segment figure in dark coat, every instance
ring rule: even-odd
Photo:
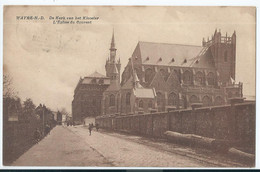
[[[36,143],[38,144],[39,140],[40,142],[40,137],[41,135],[39,129],[37,128],[34,133],[34,138]]]
[[[46,125],[45,130],[45,135],[51,134],[50,133],[50,126],[48,125]]]
[[[89,124],[89,134],[91,137],[92,125],[92,124]]]
[[[96,127],[97,132],[99,128],[99,124],[97,122],[96,125],[95,124]]]

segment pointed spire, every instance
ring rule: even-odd
[[[235,29],[233,35],[236,35],[236,32]]]
[[[113,27],[113,31],[111,43],[111,49],[115,49],[115,44],[114,33],[114,29]]]

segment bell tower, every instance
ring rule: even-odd
[[[108,78],[109,76],[111,80],[117,80],[118,83],[120,83],[120,73],[121,65],[120,60],[119,58],[116,62],[116,52],[117,50],[115,46],[115,42],[114,31],[113,29],[111,44],[110,45],[110,55],[106,62],[105,69],[106,67],[106,75]]]
[[[236,32],[233,33],[232,36],[228,36],[227,33],[225,35],[221,35],[221,30],[217,31],[217,29],[216,28],[214,35],[213,34],[212,39],[207,42],[203,41],[204,46],[205,45],[210,45],[210,49],[212,53],[213,59],[214,57],[215,66],[217,70],[219,73],[220,81],[223,83],[228,83],[231,77],[234,81],[235,80],[235,76],[236,56]]]

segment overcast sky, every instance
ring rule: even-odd
[[[120,57],[122,65],[121,75],[138,41],[142,41],[183,44],[192,45],[201,45],[202,38],[211,37],[216,28],[221,30],[223,36],[227,32],[229,37],[236,29],[237,41],[236,81],[240,81],[244,83],[244,95],[255,95],[255,8],[247,7],[46,7],[23,7],[9,7],[4,8],[4,73],[10,74],[13,79],[13,83],[21,98],[32,98],[36,105],[40,103],[44,103],[53,110],[61,109],[63,106],[71,113],[71,105],[74,90],[80,77],[86,76],[96,71],[105,74],[105,62],[109,54],[109,49],[113,28],[115,32],[115,39],[117,51],[117,58]],[[51,16],[63,16],[67,17],[84,16],[97,16],[100,20],[95,20],[90,24],[53,24],[49,17]],[[44,16],[46,20],[32,21],[16,20],[16,16],[25,16]]]

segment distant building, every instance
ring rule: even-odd
[[[57,124],[60,125],[62,124],[62,114],[59,110],[57,113]]]
[[[121,68],[120,59],[116,60],[116,50],[114,34],[113,32],[110,50],[110,57],[107,59],[105,67],[106,71],[106,77],[99,74],[102,79],[107,79],[106,84],[102,84],[98,87],[91,84],[98,84],[91,79],[99,77],[88,77],[88,82],[81,79],[75,90],[74,99],[72,103],[72,111],[73,117],[87,114],[91,116],[113,114],[132,114],[145,113],[153,111],[165,111],[171,109],[189,108],[193,103],[200,103],[204,106],[221,105],[229,103],[229,98],[236,97],[243,97],[242,89],[242,83],[235,84],[236,45],[236,35],[235,31],[231,36],[222,36],[220,31],[215,30],[214,36],[206,41],[203,37],[202,46],[174,44],[143,42],[138,43],[129,61],[122,74],[122,79],[120,84],[120,70]],[[91,105],[91,101],[96,98],[97,93],[102,105],[102,111],[92,109],[100,108],[100,104]],[[87,91],[80,87],[88,88],[92,86],[95,88],[101,87],[96,94],[92,95],[93,91]],[[87,99],[89,103],[84,103]],[[87,98],[84,98],[85,93]]]
[[[41,105],[37,106],[35,110],[37,115],[38,115],[45,125],[46,124],[50,124],[54,122],[55,121],[54,117],[54,113],[48,108],[43,104],[44,105],[40,104]]]
[[[74,97],[72,103],[72,115],[73,121],[83,121],[84,118],[89,117],[96,117],[96,116],[101,114],[101,104],[103,93],[108,87],[110,85],[110,81],[109,77],[107,77],[97,72],[94,72],[94,73],[86,77],[80,79],[74,91]]]

